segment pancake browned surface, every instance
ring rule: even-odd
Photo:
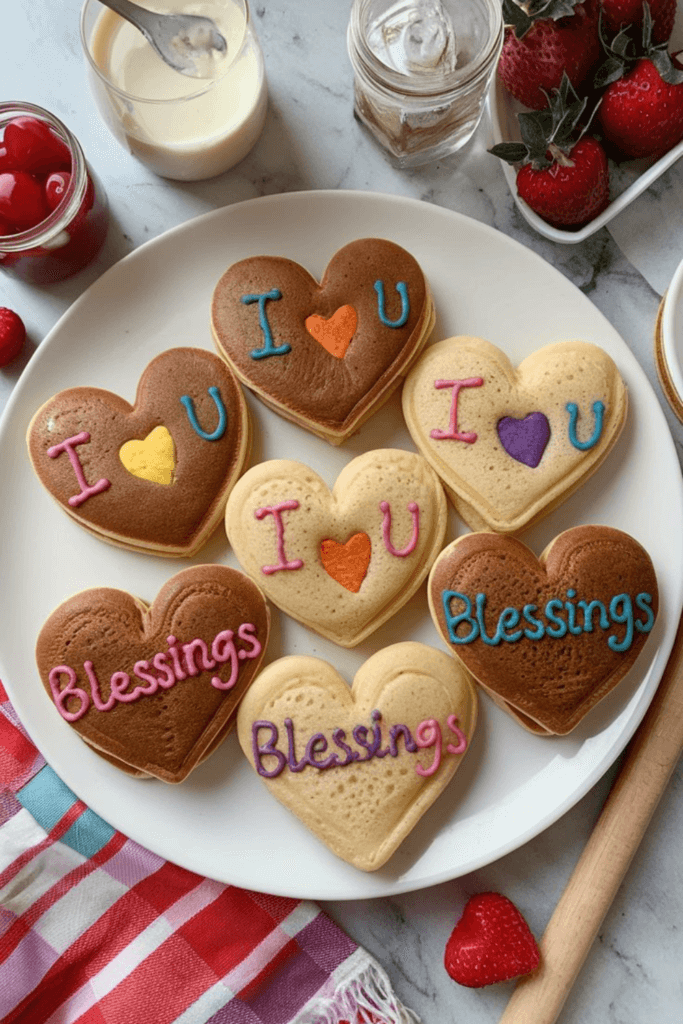
[[[556,537],[539,559],[519,540],[490,533],[468,533],[444,549],[433,565],[428,585],[430,609],[438,629],[451,650],[500,705],[531,731],[566,734],[625,676],[645,644],[658,611],[658,590],[654,567],[645,549],[630,535],[608,527],[591,525],[570,529]]]
[[[433,306],[422,270],[412,255],[396,244],[379,238],[352,241],[332,257],[320,284],[299,264],[280,256],[254,256],[231,266],[216,284],[212,305],[212,328],[217,348],[239,376],[273,410],[335,444],[340,443],[380,406],[400,382],[427,339],[434,322]]]
[[[65,512],[99,538],[126,547],[169,556],[191,555],[199,550],[221,519],[228,495],[248,456],[250,440],[248,413],[241,387],[223,360],[207,350],[182,348],[164,351],[149,363],[139,381],[134,406],[110,391],[82,386],[59,392],[36,412],[29,427],[27,441],[33,467],[40,481]],[[77,479],[74,457],[87,487],[108,484],[74,505],[84,487]],[[125,465],[121,455],[133,445],[139,449]],[[166,474],[162,482],[151,477],[161,469]],[[153,450],[158,435],[164,448],[161,452]]]
[[[598,346],[580,341],[558,342],[535,351],[515,369],[505,353],[484,339],[462,336],[435,343],[426,349],[407,376],[402,396],[405,421],[417,447],[439,475],[459,515],[473,529],[513,533],[529,527],[561,503],[594,473],[615,445],[625,422],[628,404],[626,387],[612,358]]]
[[[226,510],[226,531],[239,563],[278,607],[316,632],[347,648],[357,645],[402,607],[421,585],[442,545],[446,527],[447,502],[437,475],[420,455],[405,450],[383,448],[364,453],[346,464],[331,491],[319,475],[302,463],[282,459],[259,463],[244,474],[232,492]]]
[[[351,688],[330,664],[315,657],[291,656],[274,661],[260,674],[239,709],[237,727],[242,750],[271,793],[306,824],[336,855],[367,872],[382,866],[450,782],[469,749],[477,718],[477,694],[468,674],[450,656],[422,644],[406,642],[381,649],[359,668]]]
[[[220,565],[201,565],[182,570],[165,583],[150,608],[126,592],[110,588],[96,588],[80,592],[58,606],[45,623],[37,640],[36,658],[43,685],[56,710],[89,745],[108,756],[108,760],[171,783],[181,782],[228,732],[238,704],[256,674],[266,648],[269,631],[269,611],[259,588],[241,571]]]

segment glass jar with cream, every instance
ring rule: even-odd
[[[354,73],[354,114],[401,167],[420,166],[456,152],[468,142],[480,121],[502,45],[504,30],[500,0],[354,0],[347,35],[348,51]]]
[[[144,7],[159,13],[196,14],[212,18],[228,44],[225,55],[216,54],[199,69],[203,77],[191,77],[168,67],[134,26],[95,0],[86,0],[81,15],[81,39],[87,62],[90,84],[100,115],[119,142],[142,162],[163,177],[179,180],[201,180],[221,174],[243,159],[255,144],[263,128],[267,106],[267,89],[262,53],[250,22],[247,0],[144,0]]]

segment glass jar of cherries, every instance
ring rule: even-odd
[[[107,201],[102,187],[88,166],[78,141],[61,121],[47,111],[31,103],[10,101],[0,103],[0,270],[32,283],[51,283],[65,278],[81,269],[94,258],[104,242],[108,225]]]

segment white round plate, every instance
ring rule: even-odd
[[[153,851],[194,871],[227,882],[276,894],[323,899],[376,897],[424,887],[478,868],[513,850],[556,820],[590,788],[619,754],[641,720],[666,663],[683,603],[683,491],[678,461],[665,420],[647,378],[622,340],[586,297],[539,257],[492,229],[457,214],[415,200],[367,193],[322,191],[271,196],[224,208],[189,222],[144,245],[109,270],[68,310],[35,354],[15,390],[0,426],[0,535],[4,541],[0,605],[0,673],[20,717],[45,758],[76,794],[111,824]],[[151,602],[163,582],[188,563],[121,550],[96,539],[63,514],[32,473],[25,446],[25,432],[34,411],[59,389],[82,385],[105,387],[132,401],[139,376],[152,356],[176,344],[212,348],[208,312],[213,287],[228,264],[254,254],[290,256],[320,277],[332,253],[354,237],[384,236],[408,248],[421,263],[432,289],[438,315],[433,340],[461,333],[481,336],[504,348],[515,362],[542,345],[575,337],[599,344],[612,355],[628,385],[631,403],[627,425],[612,454],[588,483],[523,538],[538,554],[559,531],[584,523],[603,523],[629,531],[651,552],[660,583],[661,609],[656,627],[630,675],[569,737],[545,739],[529,735],[482,696],[480,723],[467,758],[451,784],[383,869],[366,875],[336,858],[268,793],[241,753],[234,734],[179,787],[128,778],[89,750],[58,715],[42,689],[33,658],[36,635],[53,608],[76,591],[98,585],[119,587]],[[396,396],[339,450],[284,421],[249,397],[256,424],[252,462],[278,457],[299,457],[332,484],[343,465],[362,451],[383,446],[412,448]],[[412,638],[444,649],[429,617],[424,586],[399,613],[352,652],[321,639],[276,610],[268,659],[299,651],[330,659],[349,680],[370,653],[393,642]],[[221,529],[193,561],[236,563]],[[464,529],[452,515],[448,539]]]

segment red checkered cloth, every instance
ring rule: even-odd
[[[156,856],[118,832],[75,797],[43,759],[25,733],[0,682],[0,1020],[5,1024],[340,1024],[420,1024],[414,1014],[396,1000],[384,970],[313,903],[251,892],[201,877]]]

